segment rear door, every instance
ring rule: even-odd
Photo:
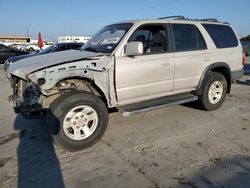
[[[210,59],[206,59],[207,51],[207,47],[204,39],[200,31],[195,25],[191,24],[171,24],[172,31],[173,35],[174,53],[175,64],[174,87],[174,91],[178,93],[183,92],[189,91],[195,89],[200,79],[200,77],[204,69],[206,63]]]

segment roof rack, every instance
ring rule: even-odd
[[[170,16],[158,18],[159,19],[185,19],[185,17],[181,15],[176,15],[178,16]]]
[[[179,15],[177,16],[170,16],[158,18],[159,19],[167,19],[182,20],[197,21],[212,22],[219,22],[219,20],[215,18],[211,18],[197,19],[192,19],[184,17],[184,16]]]
[[[214,22],[219,22],[218,19],[214,18],[207,18],[203,19],[199,19],[199,21],[203,21]]]

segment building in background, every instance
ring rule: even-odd
[[[86,36],[59,36],[58,39],[58,43],[65,42],[74,42],[85,43],[92,37]]]
[[[0,42],[6,44],[6,45],[15,44],[20,44],[29,43],[31,39],[30,38],[30,37],[25,36],[21,36],[7,35],[3,35],[5,36],[0,36]]]

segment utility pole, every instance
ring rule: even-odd
[[[26,34],[28,38],[29,36],[29,30],[27,26],[26,28]],[[25,42],[30,42],[30,38],[25,40],[27,41]]]
[[[26,28],[26,34],[28,38],[29,36],[29,30],[27,26]]]
[[[70,30],[71,41],[72,43],[72,22],[71,17],[69,18]]]

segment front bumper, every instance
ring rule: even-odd
[[[13,108],[15,113],[20,113],[26,115],[30,115],[31,113],[40,111],[45,110],[40,107],[42,106],[37,105],[32,106],[32,108],[30,105],[30,107],[23,105],[18,105],[20,106],[16,106]]]

